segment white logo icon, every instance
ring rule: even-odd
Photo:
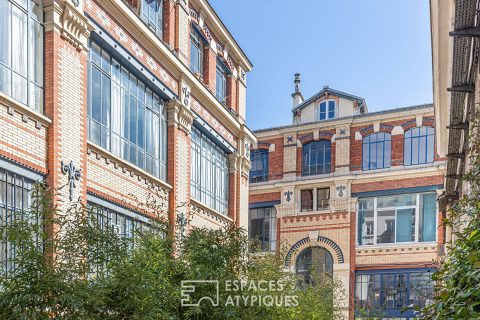
[[[181,302],[181,306],[191,307],[195,307],[199,306],[204,301],[210,301],[210,304],[215,307],[219,305],[219,284],[218,280],[182,280],[181,283],[181,295],[182,299]],[[199,289],[202,288],[203,290],[198,291],[204,291],[206,287],[208,290],[208,295],[201,296],[197,301],[192,300],[191,293],[195,293],[197,288]]]

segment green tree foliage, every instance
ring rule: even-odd
[[[283,268],[283,257],[277,255],[252,253],[252,249],[244,230],[230,226],[217,230],[193,229],[182,237],[169,235],[170,227],[161,223],[137,230],[131,238],[125,238],[109,225],[102,225],[86,207],[76,204],[63,214],[52,205],[52,194],[42,186],[38,184],[32,197],[32,207],[28,212],[9,212],[0,225],[2,244],[15,254],[11,261],[15,268],[0,268],[0,319],[100,319],[104,320],[147,319],[193,320],[198,319],[275,319],[283,320],[304,319],[340,319],[342,310],[333,296],[344,294],[336,280],[327,277],[315,279],[316,287],[298,286],[296,276]],[[206,280],[218,281],[219,288],[218,306],[205,301],[197,307],[182,306],[182,281],[191,281]],[[215,286],[198,286],[190,298],[194,301],[216,293]]]
[[[469,184],[469,189],[460,200],[456,202],[448,213],[448,218],[443,222],[452,228],[456,240],[453,246],[449,247],[448,254],[438,270],[433,276],[433,280],[437,281],[436,294],[433,303],[422,311],[422,318],[427,319],[480,319],[480,313],[480,183],[480,143],[479,120],[478,114],[472,128],[469,143],[471,157],[469,173],[464,178],[464,183]]]

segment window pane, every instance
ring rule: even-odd
[[[372,245],[374,242],[374,199],[360,199],[358,205],[359,208],[358,213],[358,245]]]
[[[327,210],[329,207],[330,189],[328,188],[320,188],[322,189],[317,189],[317,210]]]
[[[389,210],[387,211],[379,211],[377,214],[377,243],[394,243],[395,239],[394,235],[395,231],[395,210]]]
[[[313,190],[301,190],[301,211],[312,211],[313,209]]]
[[[412,206],[416,204],[416,195],[414,194],[403,194],[401,195],[387,196],[383,197],[379,197],[377,201],[377,207],[380,208],[400,207],[401,206]]]
[[[396,242],[411,242],[415,241],[415,209],[397,209],[396,233]]]
[[[437,218],[436,209],[436,193],[431,193],[429,194],[422,194],[420,197],[420,204],[419,227],[419,241],[435,241],[436,237],[436,222]]]
[[[23,76],[27,77],[27,15],[15,6],[11,6],[12,10],[12,30],[15,30],[15,35],[12,39],[12,69],[17,73]]]
[[[11,5],[9,1],[0,1],[0,43],[2,44],[0,47],[0,62],[7,66],[11,66]]]

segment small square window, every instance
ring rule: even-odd
[[[321,189],[317,189],[317,210],[328,210],[329,208],[330,189],[328,188],[319,188]]]
[[[301,211],[304,212],[312,211],[313,209],[313,190],[311,189],[307,190],[301,190]]]

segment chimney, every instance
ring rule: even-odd
[[[300,91],[300,82],[301,82],[299,73],[295,73],[295,77],[294,81],[295,87],[295,91],[296,92],[292,93],[293,102],[292,100],[293,108],[294,108],[300,104],[303,103],[304,99],[302,94]]]

